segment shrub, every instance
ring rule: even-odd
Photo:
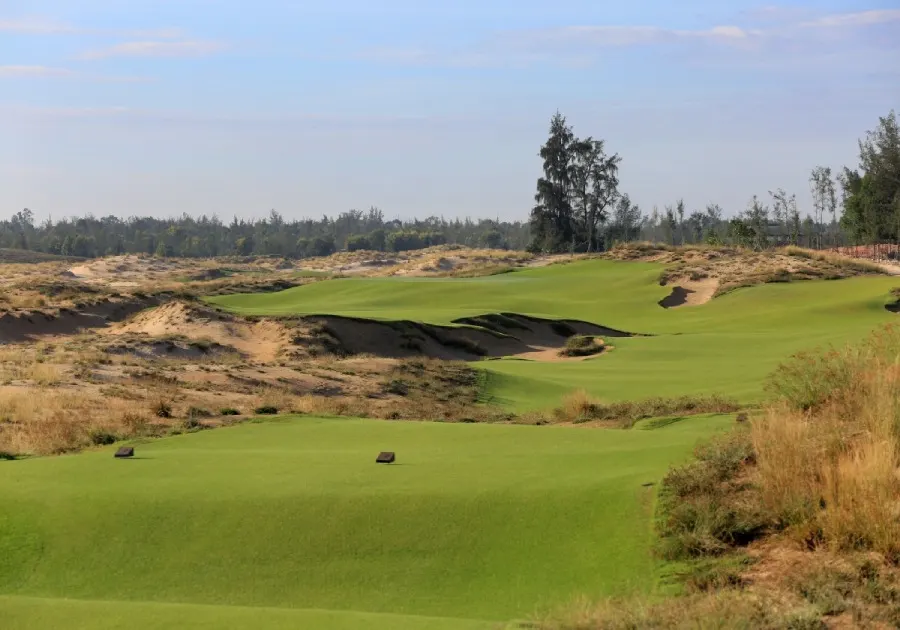
[[[232,408],[224,408],[220,410],[220,416],[236,416],[241,415],[239,410]]]
[[[598,340],[591,336],[583,336],[577,335],[568,338],[564,348],[558,353],[562,356],[573,357],[589,356],[601,353],[605,350],[605,346],[602,340]]]
[[[716,395],[704,396],[686,396],[678,398],[653,398],[636,401],[626,401],[604,404],[592,399],[581,389],[565,396],[561,407],[553,411],[558,420],[572,422],[602,421],[613,423],[623,428],[630,428],[641,419],[658,418],[667,416],[692,415],[707,413],[729,413],[737,411],[739,407],[736,401]]]
[[[254,411],[255,414],[260,415],[276,415],[280,412],[277,407],[268,405],[257,407]]]
[[[164,399],[160,399],[154,403],[151,408],[151,412],[156,416],[160,418],[172,418],[172,407],[170,403]]]
[[[383,391],[389,394],[393,394],[401,396],[405,396],[409,394],[409,384],[405,381],[401,379],[392,379],[391,381],[383,386]]]
[[[132,434],[139,434],[145,431],[148,423],[147,419],[144,415],[131,412],[127,412],[122,415],[121,424]]]
[[[748,431],[735,431],[702,444],[695,452],[697,460],[669,471],[661,485],[659,504],[660,551],[666,557],[673,560],[722,554],[736,545],[746,545],[765,531],[766,517],[746,495],[746,491],[733,483],[740,473],[755,460],[753,449]]]
[[[204,418],[211,417],[213,414],[208,410],[200,407],[190,406],[187,412],[187,416],[191,418]]]
[[[203,428],[205,427],[199,417],[195,416],[189,416],[181,422],[181,428],[187,431],[191,431]]]
[[[758,475],[761,500],[777,523],[805,541],[818,541],[839,550],[869,549],[900,560],[900,527],[895,508],[900,498],[900,374],[896,361],[900,353],[900,329],[890,325],[874,333],[858,347],[801,354],[780,367],[769,388],[778,397],[765,416],[751,423],[754,443],[758,458]]]
[[[94,428],[89,431],[88,434],[91,444],[96,445],[111,445],[118,441],[118,436],[104,428]]]

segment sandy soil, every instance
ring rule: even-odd
[[[212,310],[192,306],[182,302],[172,302],[140,313],[130,320],[111,327],[102,332],[111,335],[139,334],[154,337],[176,336],[212,342],[221,346],[232,348],[254,361],[265,362],[274,361],[291,340],[291,331],[277,322],[266,320],[252,323],[225,315]]]
[[[708,278],[696,281],[685,278],[669,280],[668,285],[672,285],[672,293],[658,303],[664,308],[676,308],[702,305],[710,301],[714,296],[720,285],[718,278]]]

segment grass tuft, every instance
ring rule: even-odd
[[[568,338],[564,348],[559,352],[560,356],[571,357],[579,357],[596,355],[603,352],[606,348],[603,340],[592,336],[587,336],[577,335]]]

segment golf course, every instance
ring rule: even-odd
[[[662,593],[668,567],[653,554],[657,484],[670,467],[689,460],[697,443],[734,425],[733,414],[708,414],[643,420],[628,429],[397,421],[287,414],[216,429],[131,441],[137,451],[132,459],[113,459],[116,446],[102,446],[75,454],[0,462],[0,605],[4,628],[315,628],[338,630],[374,627],[457,630],[501,628],[585,598]],[[698,306],[666,309],[658,304],[673,289],[660,285],[661,264],[594,259],[475,278],[344,278],[320,281],[279,292],[218,296],[207,300],[227,312],[260,317],[330,316],[457,326],[460,319],[499,313],[591,323],[636,335],[615,338],[613,349],[585,360],[559,363],[505,358],[469,362],[484,373],[480,403],[521,411],[552,408],[565,394],[582,389],[604,402],[671,396],[717,394],[751,407],[763,401],[765,377],[785,358],[802,349],[857,340],[894,316],[886,310],[895,279],[871,274],[842,280],[773,283],[736,289]],[[397,452],[395,464],[376,465],[375,455],[386,450]]]
[[[655,589],[659,571],[651,556],[653,487],[670,463],[685,460],[696,440],[728,424],[728,417],[696,417],[663,427],[604,432],[561,428],[392,422],[330,418],[292,417],[138,444],[134,460],[115,461],[109,448],[84,454],[3,464],[0,491],[5,503],[0,526],[0,603],[6,628],[173,627],[245,627],[250,620],[257,628],[361,628],[384,624],[392,628],[481,629],[565,602],[576,593],[594,596]],[[375,466],[375,455],[384,448],[397,452],[397,464]]]
[[[236,295],[213,298],[211,302],[245,315],[306,315],[323,314],[387,320],[413,320],[448,326],[462,318],[506,312],[552,319],[580,320],[640,335],[615,339],[615,351],[582,362],[553,364],[504,358],[478,364],[488,375],[485,398],[518,410],[545,408],[556,404],[564,394],[580,388],[606,401],[699,394],[723,394],[747,403],[760,400],[764,379],[783,359],[805,348],[856,341],[878,325],[892,320],[885,308],[896,280],[890,277],[859,277],[846,280],[774,283],[737,289],[700,306],[666,309],[657,304],[673,290],[657,282],[664,266],[655,263],[589,260],[479,278],[348,278],[314,284],[267,295]]]

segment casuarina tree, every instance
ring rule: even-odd
[[[545,252],[578,251],[595,251],[602,248],[604,225],[608,219],[610,210],[618,200],[618,175],[619,155],[606,155],[604,141],[591,138],[578,139],[563,115],[557,111],[551,121],[548,141],[541,147],[540,156],[543,160],[543,176],[539,178],[530,223],[532,238],[530,250]]]

